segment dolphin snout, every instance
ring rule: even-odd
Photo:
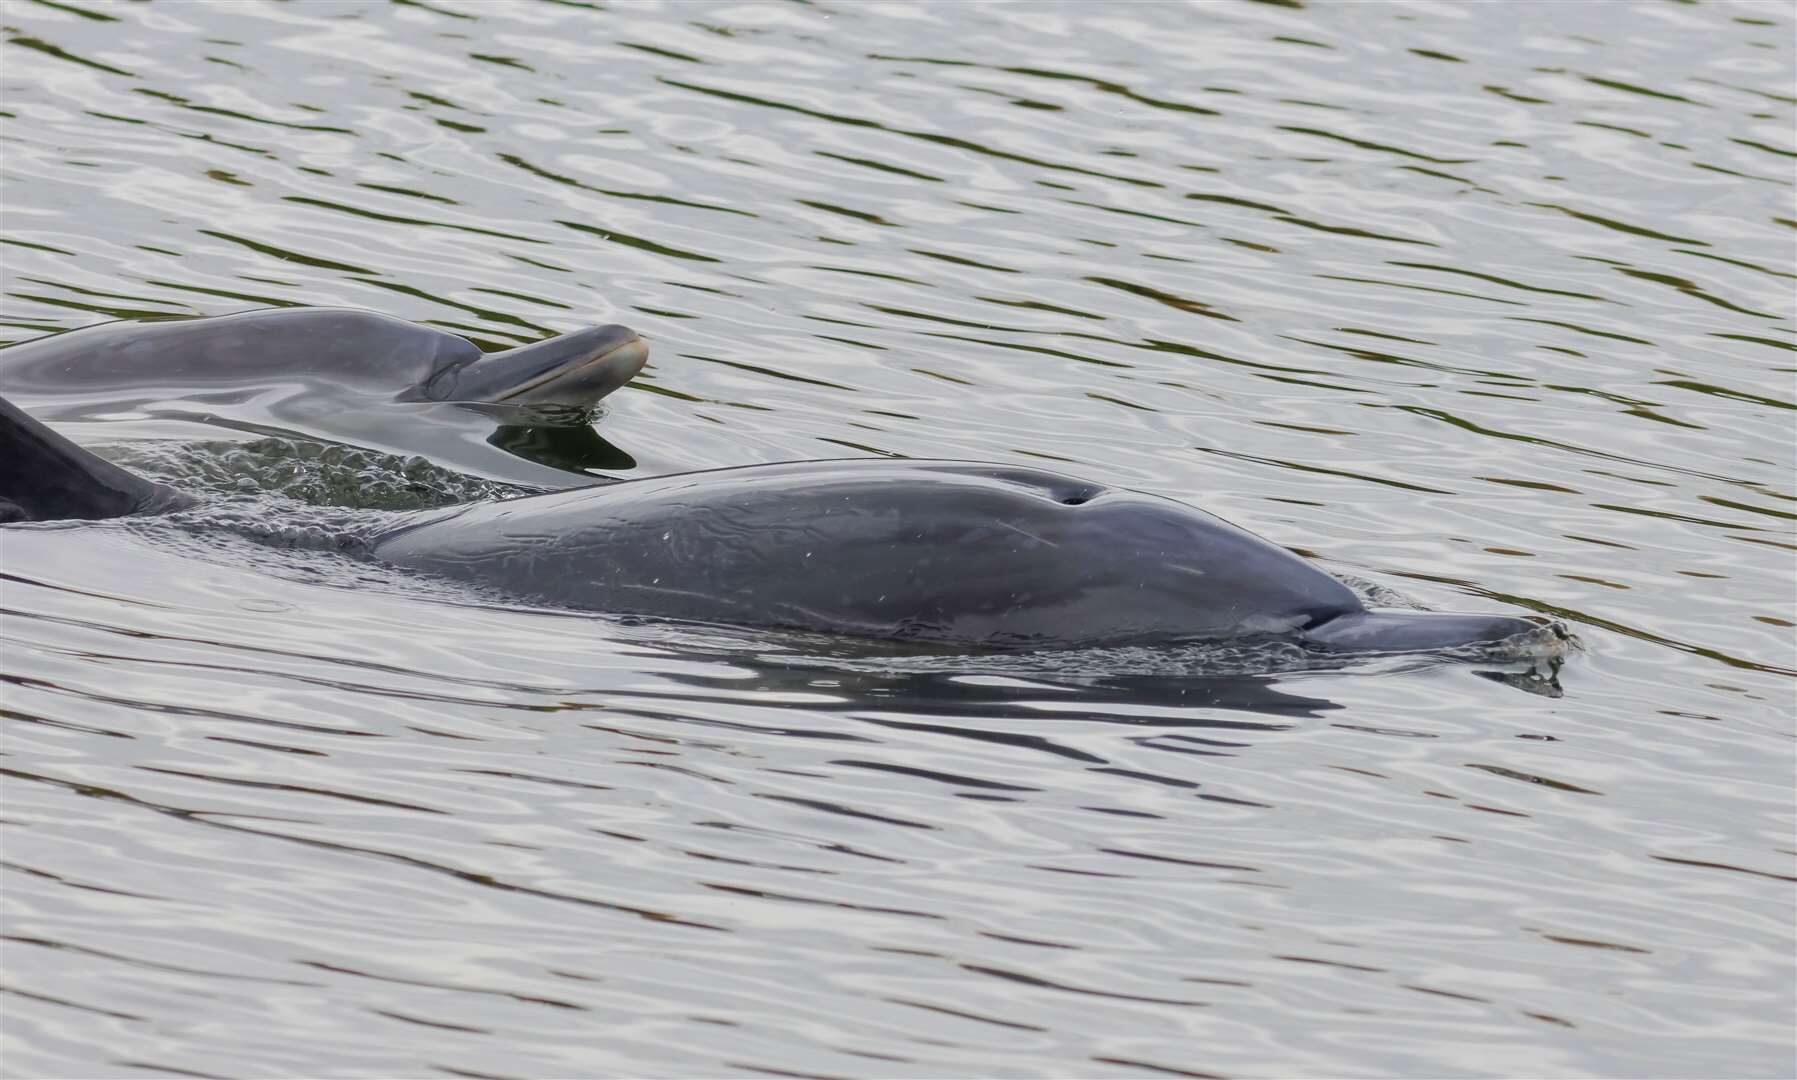
[[[515,404],[551,405],[588,408],[630,381],[644,368],[648,358],[648,345],[629,327],[614,324],[589,328],[482,357],[460,373],[454,393],[457,400]]]

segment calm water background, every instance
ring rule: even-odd
[[[501,346],[600,321],[627,321],[654,343],[653,367],[598,420],[621,476],[784,459],[886,454],[1029,463],[1190,500],[1415,604],[1559,614],[1585,643],[1557,675],[1435,665],[1225,680],[1124,651],[1025,665],[884,665],[796,642],[518,610],[336,559],[136,521],[4,533],[4,1071],[10,1075],[1280,1076],[1285,1075],[1791,1076],[1793,1061],[1793,157],[1793,12],[1790,4],[1059,4],[117,3],[5,0],[0,70],[6,340],[108,320],[291,304],[372,307]],[[168,476],[207,474],[258,513],[375,505],[376,480],[426,475],[445,499],[493,490],[424,465],[284,442],[232,450],[233,435],[88,402],[70,434]]]

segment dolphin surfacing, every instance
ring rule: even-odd
[[[1518,616],[1369,610],[1351,589],[1303,558],[1193,506],[1030,468],[943,461],[852,459],[750,466],[667,476],[416,513],[365,543],[374,560],[556,607],[726,625],[802,630],[956,649],[1016,650],[1272,638],[1328,654],[1432,652],[1546,633],[1543,622]],[[111,465],[0,400],[0,522],[109,517],[175,508],[195,500]]]
[[[1189,642],[1259,637],[1282,638],[1326,654],[1434,651],[1540,633],[1543,623],[1515,616],[1368,610],[1352,590],[1307,560],[1221,519],[1177,501],[1028,468],[945,461],[848,459],[714,470],[468,506],[423,517],[375,539],[370,553],[382,562],[494,588],[552,606],[712,623],[814,631],[960,648],[1011,650]]]
[[[0,383],[10,395],[84,393],[140,387],[192,391],[238,388],[274,382],[328,384],[338,396],[371,396],[393,400],[589,407],[633,378],[646,363],[647,349],[633,331],[618,325],[599,326],[489,354],[458,335],[368,311],[325,308],[275,308],[207,318],[112,322],[27,341],[0,350]]]

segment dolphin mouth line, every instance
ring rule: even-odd
[[[647,344],[639,337],[633,336],[630,340],[601,353],[558,366],[491,399],[496,402],[510,401],[542,389],[561,380],[613,366],[627,366],[633,371],[641,368],[648,356]]]

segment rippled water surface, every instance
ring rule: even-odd
[[[587,428],[505,439],[489,417],[408,413],[349,448],[245,413],[257,404],[69,395],[21,401],[87,445],[210,497],[234,529],[141,520],[8,528],[1,534],[5,751],[3,1071],[13,1076],[1443,1076],[1790,1076],[1793,1071],[1793,287],[1797,274],[1790,4],[627,4],[562,0],[222,3],[5,0],[0,58],[2,337],[13,342],[106,320],[311,304],[374,308],[503,347],[602,321],[628,322],[653,343],[652,366]],[[838,643],[572,616],[422,582],[285,539],[405,509],[540,487],[765,461],[868,455],[964,458],[1043,466],[1199,503],[1400,604],[1560,616],[1583,643],[1560,667],[1406,662],[1256,676],[1133,649],[999,660],[870,655]],[[469,453],[417,454],[402,435],[437,424]]]

